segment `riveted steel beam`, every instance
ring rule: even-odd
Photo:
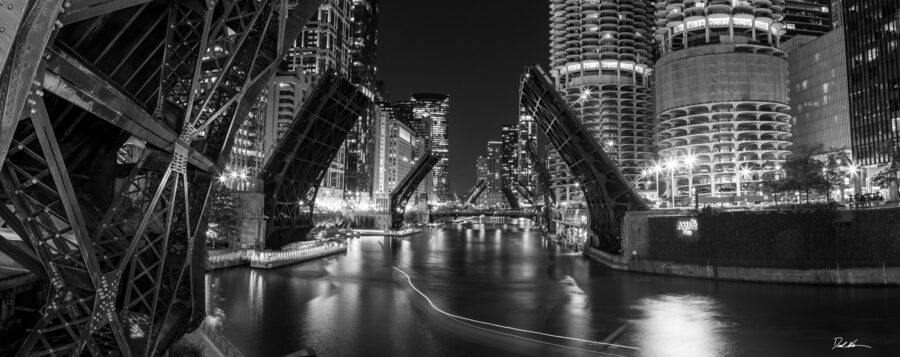
[[[391,225],[392,229],[398,229],[402,228],[403,221],[407,203],[421,183],[436,164],[440,161],[441,157],[429,151],[419,159],[410,171],[390,194],[390,201]]]
[[[111,85],[110,81],[67,53],[57,50],[50,50],[50,58],[47,62],[43,85],[44,89],[117,126],[148,143],[168,152],[173,152],[178,134],[164,122],[154,117],[115,86]],[[215,162],[201,153],[194,151],[189,156],[189,163],[207,172],[216,172]]]
[[[64,24],[68,24],[100,16],[130,7],[153,1],[154,0],[68,0],[72,2],[70,8],[60,16],[60,21]]]
[[[561,97],[545,72],[538,67],[527,68],[520,87],[520,103],[522,107],[531,112],[537,124],[544,132],[578,181],[588,207],[589,218],[589,226],[592,237],[591,245],[614,254],[621,254],[621,225],[628,210],[648,210],[647,206],[611,160],[586,129],[578,117]]]

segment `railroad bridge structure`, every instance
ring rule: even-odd
[[[203,276],[205,261],[206,210],[216,186],[212,184],[228,160],[238,127],[278,68],[289,47],[322,1],[248,0],[7,0],[0,11],[0,197],[0,218],[22,241],[3,243],[0,249],[49,285],[48,299],[37,314],[25,321],[34,326],[23,339],[2,348],[21,356],[158,356],[187,331],[195,329],[205,317]],[[354,94],[335,81],[310,116],[328,117],[305,132],[325,145],[315,154],[304,154],[305,142],[272,166],[272,172],[291,172],[291,164],[305,159],[321,165],[346,123],[346,106],[360,105]],[[339,134],[322,133],[331,124]]]

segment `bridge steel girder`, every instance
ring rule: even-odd
[[[533,144],[529,142],[526,146],[526,150],[530,159],[533,163],[538,179],[538,183],[543,193],[544,205],[542,212],[542,217],[544,221],[546,232],[554,232],[553,214],[552,210],[557,201],[555,194],[551,186],[551,177],[548,171],[545,161],[541,158]]]
[[[534,206],[534,201],[532,197],[534,197],[534,193],[529,190],[519,181],[515,181],[512,185],[516,190],[528,203],[530,205]]]
[[[180,335],[198,326],[204,317],[205,211],[216,186],[211,182],[228,160],[236,130],[281,62],[292,39],[296,38],[323,0],[304,1],[288,11],[285,0],[72,0],[28,0],[19,14],[0,13],[8,38],[0,38],[0,180],[2,199],[0,218],[25,241],[22,245],[0,240],[0,247],[34,273],[49,280],[50,292],[36,324],[24,341],[0,349],[4,353],[16,347],[18,356],[161,356]],[[148,143],[136,162],[117,162],[117,152],[131,135]]]
[[[478,198],[486,189],[488,185],[487,180],[481,177],[476,183],[469,191],[466,201],[467,204],[475,204]]]
[[[436,164],[440,161],[441,157],[430,151],[419,159],[411,170],[390,194],[391,227],[396,230],[402,228],[403,221],[407,203],[421,183]]]
[[[509,185],[504,185],[500,188],[510,206],[510,208],[516,210],[520,209],[519,203],[512,189]]]
[[[538,181],[541,186],[541,191],[545,192],[545,196],[549,196],[548,198],[555,204],[557,200],[554,192],[551,187],[551,177],[546,166],[546,162],[542,159],[533,145],[529,144],[526,150],[530,159],[533,163],[538,177]]]
[[[531,112],[536,121],[572,172],[580,184],[589,212],[589,230],[592,236],[591,246],[613,254],[621,254],[621,227],[627,211],[649,209],[608,156],[597,143],[581,121],[559,94],[549,77],[543,70],[537,66],[528,68],[521,84],[521,106]]]
[[[312,213],[318,188],[333,159],[346,139],[350,130],[364,111],[370,100],[350,82],[331,71],[320,78],[289,129],[265,165],[260,177],[264,183],[264,211],[267,218],[266,247],[278,247],[304,239],[312,225]]]
[[[429,221],[432,222],[441,218],[455,217],[478,216],[504,217],[511,218],[528,218],[536,222],[537,222],[537,213],[533,212],[521,212],[523,211],[515,212],[493,211],[471,210],[465,211],[432,211],[430,214]]]

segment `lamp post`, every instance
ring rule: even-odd
[[[847,168],[848,171],[850,175],[851,184],[853,185],[853,193],[854,195],[858,193],[858,182],[857,178],[859,170],[858,166],[855,166],[857,165],[851,163]]]
[[[742,176],[746,176],[750,174],[750,170],[748,168],[744,167],[739,167],[737,171],[737,192],[739,197],[742,196],[741,190],[742,182],[741,183]]]
[[[690,200],[693,200],[693,182],[692,177],[693,165],[696,160],[696,156],[692,155],[688,155],[684,160],[685,165],[687,166],[689,179],[689,186],[688,195]]]
[[[671,158],[667,160],[666,165],[669,171],[670,175],[670,187],[669,189],[670,193],[670,197],[671,207],[674,208],[675,206],[675,193],[676,189],[675,184],[674,171],[677,165],[675,158]]]

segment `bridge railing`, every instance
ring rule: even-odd
[[[206,318],[201,324],[199,328],[200,332],[202,332],[219,351],[224,357],[245,357],[245,355],[241,352],[211,324],[210,324]]]

